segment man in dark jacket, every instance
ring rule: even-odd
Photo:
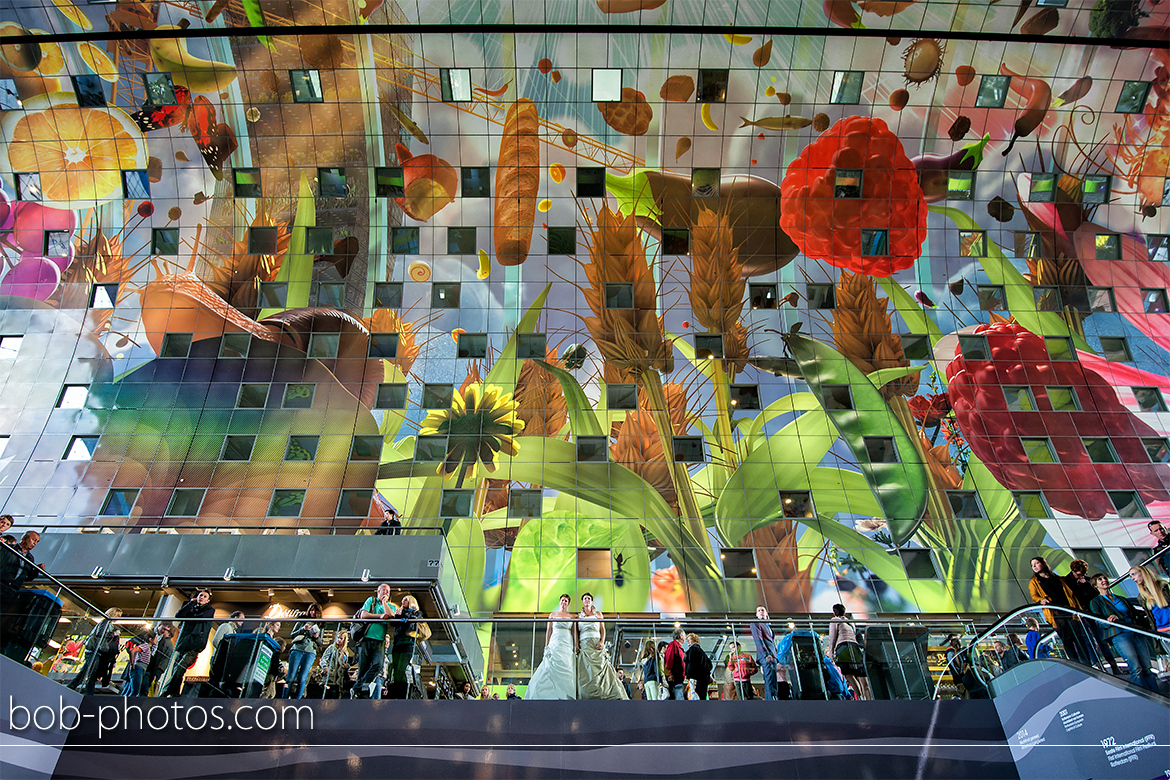
[[[37,567],[32,552],[40,539],[39,533],[29,530],[23,536],[19,544],[15,546],[0,545],[0,639],[8,635],[10,625],[20,618],[19,609],[14,603],[17,595],[26,583],[36,578],[43,566]]]
[[[1156,561],[1158,565],[1166,575],[1170,577],[1170,534],[1166,530],[1161,522],[1157,520],[1148,522],[1148,528],[1155,541],[1155,545],[1151,550],[1151,555],[1157,555]]]
[[[212,619],[216,611],[210,604],[211,591],[200,591],[194,599],[188,601],[175,615],[179,618],[193,618],[182,622],[179,635],[173,651],[174,661],[171,665],[171,673],[162,696],[178,696],[181,691],[185,674],[195,663],[199,655],[206,646],[212,627]]]
[[[688,677],[693,682],[696,695],[699,700],[707,700],[709,687],[712,679],[713,664],[710,658],[701,646],[699,638],[696,634],[692,633],[686,636],[687,646],[685,657],[685,666]]]
[[[675,700],[685,700],[685,690],[684,685],[686,676],[685,655],[681,641],[685,632],[680,628],[675,628],[672,640],[667,646],[664,653],[664,665],[668,688],[668,699]]]
[[[769,618],[767,609],[760,605],[756,611],[757,621],[750,623],[750,630],[757,652],[757,661],[762,673],[766,700],[778,700],[780,696],[777,674],[777,665],[776,650],[774,634],[768,622]]]

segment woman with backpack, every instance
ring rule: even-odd
[[[122,612],[119,608],[113,607],[107,611],[103,620],[99,623],[85,640],[85,656],[83,665],[80,671],[67,686],[76,691],[84,684],[84,695],[92,695],[97,681],[101,678],[104,687],[109,685],[113,667],[120,648],[121,636],[119,628],[112,620],[122,617]]]
[[[288,673],[284,698],[303,698],[310,673],[320,647],[321,629],[317,622],[305,622],[294,625],[290,639],[291,643],[288,660]],[[306,616],[311,620],[319,619],[322,611],[315,603],[308,607]]]

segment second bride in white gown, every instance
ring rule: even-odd
[[[560,597],[559,609],[549,615],[546,633],[546,645],[543,658],[530,679],[525,698],[531,700],[563,700],[576,699],[577,687],[575,649],[577,644],[575,627],[572,620],[575,616],[569,610],[572,600],[565,594]]]
[[[583,610],[579,613],[579,643],[580,651],[577,659],[578,677],[578,699],[607,699],[624,700],[629,698],[617,675],[616,669],[604,653],[605,632],[602,613],[594,609],[592,595],[588,593],[582,595]]]

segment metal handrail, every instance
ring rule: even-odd
[[[62,526],[58,525],[29,525],[13,526],[13,532],[26,531],[34,531],[40,534],[67,533],[99,534],[108,529],[120,532],[136,530],[153,534],[164,532],[175,531],[175,535],[208,535],[238,531],[260,530],[274,532],[266,535],[277,535],[276,532],[286,531],[292,536],[297,531],[329,531],[329,534],[304,534],[306,535],[339,536],[356,535],[360,532],[367,532],[371,535],[384,528],[379,525],[366,526],[306,525],[288,526],[248,525],[188,525],[180,526],[125,524],[121,525]],[[426,531],[443,532],[444,526],[393,526],[387,535],[408,535],[407,532]]]

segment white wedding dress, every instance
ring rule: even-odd
[[[524,698],[530,700],[567,700],[576,699],[576,677],[572,626],[570,622],[553,621],[551,638],[546,647],[541,661],[531,678]]]
[[[581,649],[578,658],[578,699],[598,699],[625,700],[629,698],[613,666],[603,651],[597,647],[601,639],[600,620],[590,620],[583,612],[578,615],[583,619],[578,625]],[[599,618],[601,613],[594,613]]]

